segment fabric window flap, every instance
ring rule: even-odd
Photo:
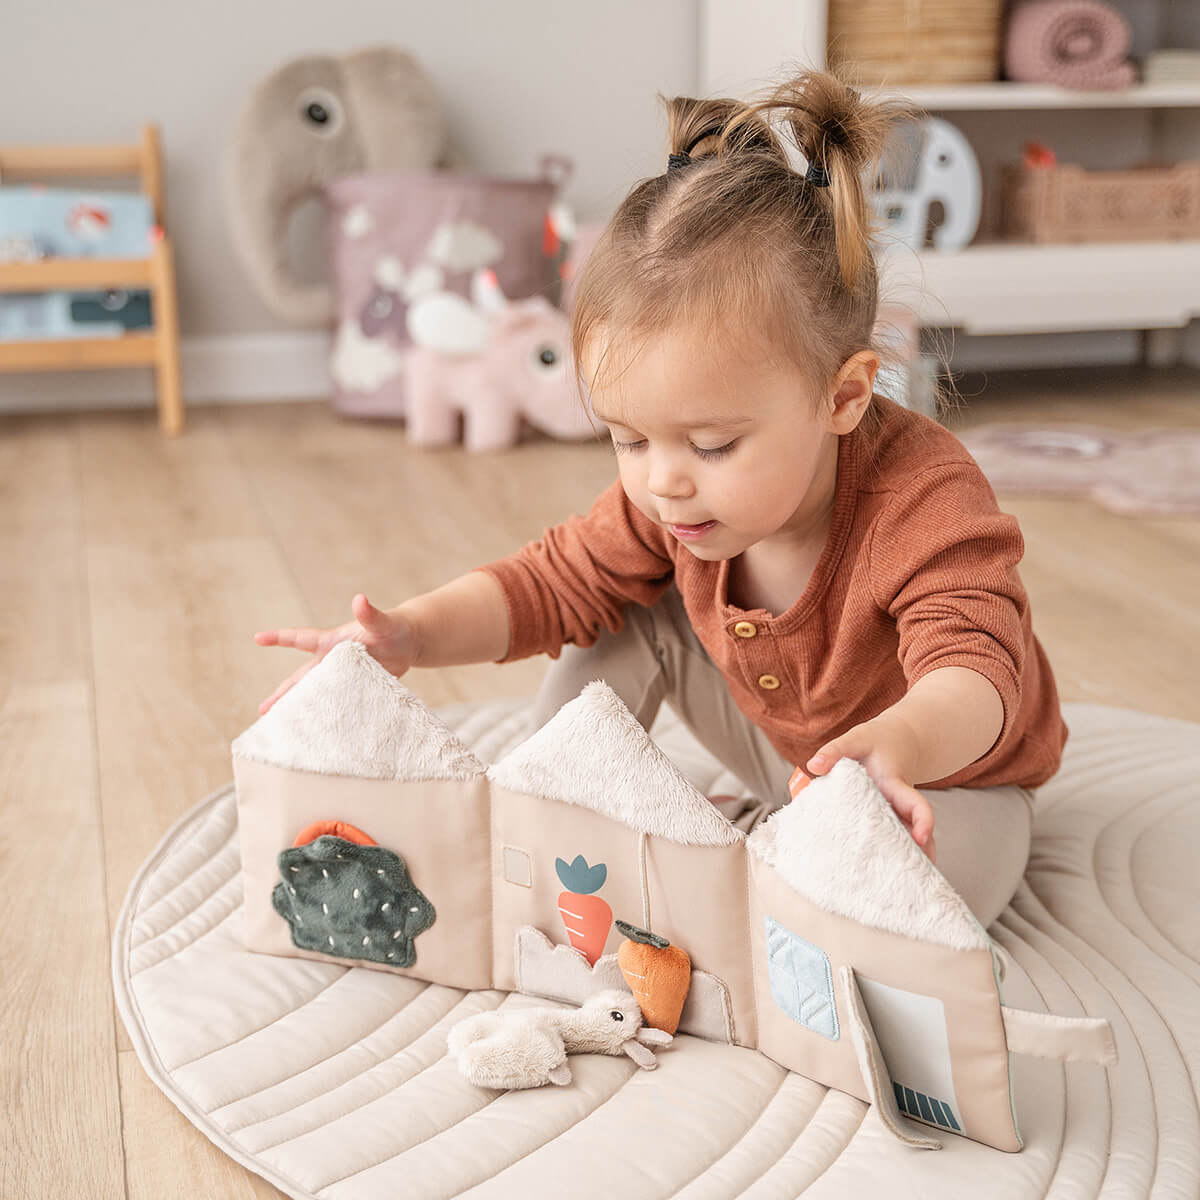
[[[885,1127],[904,1144],[920,1149],[940,1150],[942,1144],[934,1138],[919,1134],[907,1126],[901,1115],[886,1064],[874,1033],[852,968],[843,965],[840,971],[840,979],[848,1017],[848,1026],[864,1080],[870,1093],[871,1101]]]

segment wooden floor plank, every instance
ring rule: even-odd
[[[0,1048],[0,1091],[4,1121],[3,1151],[0,1155],[0,1197],[24,1200],[53,1196],[83,1196],[114,1200],[124,1195],[114,1023],[112,1018],[102,836],[98,807],[90,656],[87,638],[76,424],[71,420],[29,417],[0,427],[0,824],[0,869],[6,896],[4,969],[0,973],[0,1009],[4,1013]]]
[[[193,417],[187,437],[169,442],[137,414],[87,416],[81,420],[81,484],[85,502],[86,553],[96,685],[96,725],[100,795],[108,883],[106,905],[112,921],[138,868],[171,824],[231,775],[229,742],[254,719],[258,698],[273,686],[275,671],[251,643],[257,605],[269,607],[291,622],[307,616],[271,538],[264,532],[257,504],[234,458],[219,414],[203,411]],[[159,1123],[144,1105],[145,1089],[135,1069],[121,1070],[125,1153],[130,1166],[130,1196],[257,1194],[257,1182],[206,1144],[199,1149],[187,1123]],[[243,1191],[194,1192],[197,1155],[224,1180],[228,1164]]]

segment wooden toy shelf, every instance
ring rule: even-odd
[[[145,125],[139,145],[128,146],[0,146],[0,181],[7,183],[17,178],[42,182],[60,178],[135,175],[152,206],[157,232],[146,259],[51,258],[42,261],[0,263],[0,292],[30,292],[76,289],[144,289],[151,294],[152,328],[128,331],[115,337],[14,341],[0,341],[0,371],[66,370],[142,366],[154,367],[160,428],[168,436],[178,435],[183,428],[184,410],[180,370],[178,314],[172,247],[166,224],[161,143],[156,125]]]

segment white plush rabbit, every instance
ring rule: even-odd
[[[466,1018],[450,1028],[447,1045],[467,1080],[479,1086],[503,1089],[539,1087],[551,1082],[563,1086],[573,1078],[566,1061],[568,1053],[627,1054],[641,1069],[653,1069],[658,1065],[652,1047],[665,1047],[673,1041],[671,1034],[644,1026],[640,1008],[630,993],[613,988],[590,997],[580,1009],[542,1008],[485,1012]]]

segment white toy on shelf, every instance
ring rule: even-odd
[[[952,124],[939,118],[931,117],[903,126],[895,142],[896,155],[885,154],[886,173],[881,176],[883,187],[867,192],[871,205],[893,239],[918,251],[924,247],[932,204],[941,203],[944,219],[932,233],[933,246],[940,251],[960,250],[971,241],[979,225],[982,191],[979,161],[964,135]]]

